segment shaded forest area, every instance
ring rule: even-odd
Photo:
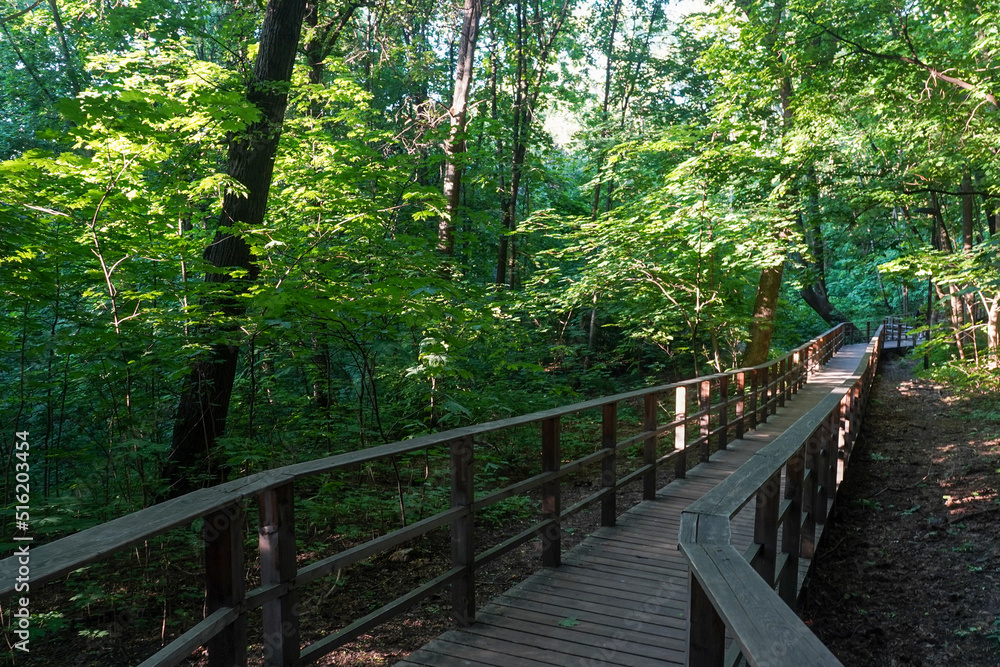
[[[411,0],[145,1],[11,0],[0,11],[0,409],[6,429],[0,535],[6,550],[14,533],[15,432],[31,433],[32,531],[41,542],[76,531],[204,485],[283,465],[640,386],[759,362],[847,318],[858,323],[896,311],[922,324],[932,309],[935,339],[928,349],[939,377],[995,388],[1000,304],[997,268],[999,3],[743,0],[686,10],[658,0],[467,0],[464,4]],[[348,536],[384,532],[447,502],[448,482],[439,465],[416,458],[329,479],[314,495],[339,498],[335,515],[307,496],[302,509],[307,544],[327,525]],[[485,453],[485,469],[497,482],[519,476],[519,441],[497,441]]]

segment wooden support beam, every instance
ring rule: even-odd
[[[561,563],[561,529],[559,522],[561,511],[561,502],[560,479],[543,483],[541,490],[541,507],[543,520],[553,520],[552,525],[542,533],[542,561],[544,567],[558,567]],[[560,419],[556,417],[542,421],[542,472],[558,471],[561,464]]]
[[[656,473],[657,445],[658,437],[654,435],[644,440],[643,455],[643,464],[651,467],[643,476],[643,500],[655,500],[656,490]],[[657,423],[658,394],[654,391],[645,396],[644,403],[644,410],[643,429],[647,432],[655,432]]]
[[[238,607],[245,597],[244,531],[245,527],[242,502],[236,502],[206,516],[202,532],[205,543],[206,593],[206,616],[223,609]],[[246,617],[240,613],[232,622],[207,642],[209,667],[245,667],[247,663],[247,640]]]
[[[718,381],[720,400],[719,417],[719,436],[717,446],[719,450],[726,450],[728,443],[729,417],[730,396],[729,398],[729,375],[722,375]]]
[[[688,625],[688,665],[695,667],[723,667],[725,654],[725,625],[702,586],[693,573],[689,573],[689,596],[687,616],[689,620]]]
[[[745,392],[746,372],[740,372],[736,374],[737,381],[736,400],[736,439],[743,439],[745,432]]]
[[[601,487],[611,490],[601,500],[601,525],[608,527],[616,525],[617,516],[616,493],[617,486],[616,447],[618,426],[617,409],[617,403],[610,403],[602,407],[602,447],[609,452],[608,457],[602,461]]]
[[[674,449],[680,452],[675,461],[675,478],[682,479],[686,477],[687,464],[686,455],[686,426],[687,404],[687,392],[686,387],[682,385],[675,388],[675,413],[674,420],[677,424],[674,429]]]
[[[261,492],[258,498],[259,520],[258,539],[262,586],[289,584],[293,582],[297,573],[293,483],[292,482]],[[269,667],[291,667],[299,659],[299,621],[297,605],[298,591],[290,586],[288,591],[276,599],[267,602],[262,606],[264,666]]]
[[[474,500],[474,443],[471,436],[453,439],[449,444],[451,479],[451,508],[470,507],[468,513],[451,521],[451,559],[453,568],[463,568],[463,573],[451,584],[452,598],[452,614],[454,622],[460,627],[466,627],[475,621],[475,559],[474,516],[470,506]]]
[[[779,468],[769,479],[756,494],[756,504],[754,538],[754,543],[762,546],[752,564],[755,571],[772,587],[774,583],[777,549],[778,513],[781,496],[781,472]]]
[[[710,426],[711,384],[710,380],[703,380],[699,385],[699,412],[702,413],[699,419],[700,434],[700,461],[704,462],[708,461],[711,453],[710,444],[710,436],[711,430]]]
[[[786,375],[787,369],[786,362],[786,358],[781,358],[777,369],[779,374],[777,383],[778,407],[784,407],[787,394],[786,393],[788,384]]]
[[[785,468],[785,481],[784,498],[790,503],[782,524],[782,553],[786,555],[788,560],[778,583],[778,591],[780,596],[789,606],[794,608],[798,592],[798,572],[802,530],[803,481],[805,470],[805,448],[803,445],[787,462]]]

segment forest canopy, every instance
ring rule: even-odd
[[[34,477],[50,509],[44,530],[63,534],[221,479],[629,388],[757,363],[842,321],[866,322],[897,312],[922,325],[933,310],[935,361],[972,381],[992,382],[1000,349],[997,265],[1000,3],[775,0],[716,2],[691,9],[656,0],[403,0],[134,1],[8,0],[0,10],[0,411],[10,432],[30,431],[37,444]],[[12,466],[6,466],[5,499],[13,494]]]

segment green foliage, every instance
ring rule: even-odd
[[[840,313],[859,321],[926,304],[927,284],[953,291],[989,306],[998,295],[996,244],[983,218],[993,199],[979,203],[973,252],[960,253],[961,200],[952,194],[966,172],[979,192],[996,192],[995,69],[983,55],[997,50],[996,5],[927,8],[903,16],[863,2],[815,4],[720,6],[681,21],[659,0],[570,3],[560,31],[561,2],[492,5],[483,20],[472,97],[454,256],[445,261],[437,249],[437,225],[444,207],[440,180],[457,22],[452,7],[430,2],[355,7],[352,15],[324,5],[293,74],[265,220],[255,229],[237,230],[251,246],[256,268],[213,282],[203,255],[218,226],[224,195],[242,190],[226,173],[227,142],[242,140],[261,112],[245,98],[263,6],[156,1],[107,5],[61,2],[62,34],[44,4],[4,24],[0,53],[0,347],[0,409],[33,435],[33,472],[45,504],[33,526],[43,538],[74,531],[161,498],[177,403],[194,363],[219,343],[240,349],[226,432],[212,455],[232,477],[310,459],[740,364],[761,270],[786,264],[772,348],[776,355],[829,327],[801,300],[801,291],[821,284]],[[441,452],[326,479],[301,506],[311,530],[362,534],[357,516],[380,527],[424,517],[448,503]],[[532,473],[533,436],[514,432],[482,444],[481,494]],[[985,389],[995,386],[984,326],[973,321],[980,361],[959,362],[946,326],[927,348],[938,373]],[[573,457],[594,451],[593,423],[568,423],[564,446]],[[930,189],[952,245],[931,251]],[[955,86],[906,61],[911,48],[967,85]],[[489,522],[531,512],[530,501],[512,499],[489,510]],[[503,289],[495,289],[501,240],[511,246]],[[571,125],[553,137],[540,124],[545,116]],[[3,536],[10,533],[12,513],[2,510]],[[236,300],[240,316],[218,308]]]

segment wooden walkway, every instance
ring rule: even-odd
[[[855,370],[865,351],[864,344],[844,347],[823,369],[813,375],[808,384],[767,422],[688,471],[686,479],[676,480],[659,490],[655,501],[644,501],[619,517],[616,527],[598,529],[582,543],[563,556],[563,565],[536,573],[484,607],[470,627],[447,632],[397,665],[434,667],[468,666],[515,667],[531,665],[647,667],[686,664],[686,608],[688,597],[687,564],[677,548],[680,513],[808,411]],[[752,541],[754,510],[749,505],[732,521],[733,545],[742,552]],[[806,572],[809,562],[803,561],[801,571]]]

